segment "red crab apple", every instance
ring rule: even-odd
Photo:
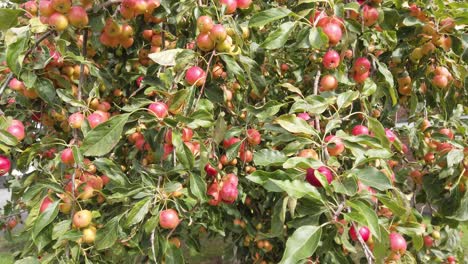
[[[345,147],[343,141],[339,138],[333,135],[330,135],[325,138],[325,142],[327,142],[327,149],[328,153],[332,156],[337,156],[341,154],[344,151]]]
[[[220,24],[217,24],[213,26],[210,31],[209,36],[212,41],[216,43],[220,43],[224,41],[227,37],[227,31],[224,26]]]
[[[364,242],[367,242],[370,237],[370,231],[366,226],[362,226],[364,227],[359,228],[359,233]],[[349,235],[350,237],[353,241],[357,241],[358,239],[354,226],[351,226],[350,230],[349,231]]]
[[[73,225],[78,228],[82,228],[86,227],[90,224],[92,219],[92,215],[91,211],[87,210],[83,210],[76,212],[73,217]]]
[[[161,228],[166,229],[175,229],[178,225],[180,221],[179,218],[177,211],[173,209],[166,209],[168,210],[164,210],[160,211],[159,218],[159,224]]]
[[[386,136],[391,143],[393,143],[396,139],[397,138],[395,134],[392,130],[388,129],[385,129],[385,132]]]
[[[104,116],[97,113],[90,114],[87,118],[89,124],[92,129],[96,127],[100,124],[106,121],[106,118]]]
[[[425,235],[423,241],[424,239],[424,243],[425,247],[429,248],[433,246],[433,243],[434,241],[432,237],[428,235]]]
[[[70,24],[78,28],[82,28],[88,25],[89,21],[88,16],[86,11],[83,7],[79,6],[73,6],[70,10],[68,14],[68,19]]]
[[[209,198],[211,198],[208,203],[213,206],[217,206],[220,202],[221,201],[219,195],[219,186],[217,182],[215,180],[208,188],[207,192],[208,196],[212,196]]]
[[[18,80],[19,79],[13,78],[9,83],[10,90],[11,89],[17,91],[21,91],[25,89],[26,89],[26,88],[23,82]]]
[[[323,91],[331,91],[335,90],[338,86],[338,82],[336,78],[332,75],[328,75],[330,74],[323,76],[320,81],[320,90]]]
[[[307,168],[306,179],[311,185],[312,185],[316,187],[323,187],[322,184],[317,178],[315,174],[316,169],[310,168],[308,170]],[[322,166],[317,169],[317,170],[319,173],[325,176],[328,183],[330,184],[333,180],[333,175],[331,171],[326,167],[324,166]]]
[[[206,79],[206,74],[204,70],[197,66],[193,66],[186,71],[185,79],[189,85],[195,85],[199,87],[203,85],[205,83]]]
[[[389,235],[390,242],[390,246],[391,250],[395,252],[400,252],[398,253],[403,254],[406,252],[407,246],[406,240],[405,240],[403,236],[398,233],[397,233],[394,232]]]
[[[356,72],[355,73],[354,71],[353,76],[352,76],[356,83],[361,83],[365,82],[365,80],[369,77],[370,73],[371,72],[366,72],[362,74],[360,74]]]
[[[342,36],[342,31],[340,25],[332,22],[329,22],[322,27],[323,32],[326,34],[329,40],[330,45],[335,45],[341,40]]]
[[[368,59],[364,57],[361,57],[357,59],[356,60],[353,66],[354,73],[355,72],[359,74],[363,74],[371,70],[371,63]]]
[[[50,199],[47,195],[42,201],[40,208],[40,213],[42,213],[53,203],[52,199]]]
[[[45,17],[49,17],[51,15],[55,12],[54,8],[52,6],[52,2],[48,0],[40,0],[39,3],[39,7],[40,15]]]
[[[204,169],[207,175],[211,177],[217,177],[215,176],[219,173],[218,172],[212,165],[208,163],[208,164],[205,165]]]
[[[334,69],[338,67],[340,63],[340,57],[339,53],[334,50],[330,50],[325,53],[325,54],[322,61],[323,65],[326,69]]]
[[[197,46],[203,51],[209,51],[214,49],[215,48],[215,44],[211,39],[209,35],[209,33],[200,33],[197,37],[196,42]]]
[[[365,5],[362,9],[364,22],[364,25],[369,26],[370,26],[376,23],[379,17],[379,11],[374,7],[369,5]]]
[[[352,134],[355,136],[362,135],[369,135],[369,130],[366,126],[360,125],[356,125],[352,130]]]
[[[207,33],[213,28],[214,24],[212,18],[208,16],[200,16],[197,20],[197,27],[201,33]]]
[[[259,144],[260,144],[261,140],[261,136],[258,130],[254,129],[248,129],[247,132],[247,140],[250,145],[255,146]]]
[[[61,159],[63,163],[70,166],[74,164],[75,162],[72,149],[71,148],[67,148],[63,150],[61,154]]]
[[[11,168],[11,163],[8,157],[3,155],[0,155],[0,176],[2,176],[9,172]]]
[[[226,5],[226,9],[225,13],[227,14],[231,14],[235,12],[237,8],[237,1],[235,0],[221,0],[219,1],[221,5]]]
[[[450,129],[446,128],[441,128],[439,131],[439,133],[444,135],[446,136],[451,140],[455,139],[454,138],[454,135],[452,131]]]
[[[239,140],[241,139],[234,137],[230,137],[232,138],[226,139],[223,141],[223,146],[226,150],[227,149],[232,145],[242,140]]]
[[[248,9],[252,3],[252,0],[237,0],[237,7],[241,9]]]
[[[432,80],[433,85],[439,88],[446,89],[448,85],[448,80],[447,76],[443,75],[435,75]]]
[[[238,191],[237,186],[229,182],[224,182],[220,192],[220,196],[223,201],[227,203],[234,203],[237,198],[238,194]]]
[[[186,142],[191,141],[191,140],[193,136],[193,130],[189,128],[182,128],[182,141]]]
[[[168,114],[168,107],[165,103],[161,102],[153,102],[155,103],[151,103],[148,107],[148,111],[154,115],[158,118],[161,119],[165,118]]]
[[[447,259],[448,264],[455,264],[456,262],[456,258],[453,256],[448,256]]]

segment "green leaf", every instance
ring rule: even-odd
[[[452,149],[447,155],[447,161],[448,167],[454,167],[452,166],[457,165],[461,162],[462,162],[464,157],[463,150],[459,149]]]
[[[233,57],[228,55],[220,55],[221,59],[226,63],[227,73],[228,71],[230,75],[239,76],[243,74],[243,72],[242,68],[241,68]]]
[[[358,176],[362,183],[373,188],[383,191],[393,188],[389,178],[382,172],[379,170],[373,167],[365,167],[367,168],[353,170],[352,172]]]
[[[109,248],[113,246],[118,238],[119,230],[119,223],[121,216],[117,216],[113,218],[108,222],[107,222],[103,228],[97,230],[95,245],[97,250],[101,250]]]
[[[254,153],[254,163],[259,166],[267,166],[278,165],[282,165],[287,159],[286,155],[280,151],[276,150],[267,149],[263,149]]]
[[[350,106],[354,100],[356,100],[359,96],[359,92],[355,91],[349,91],[339,94],[338,98],[337,99],[337,104],[339,109],[344,108],[346,108]]]
[[[148,197],[138,202],[134,205],[130,211],[127,216],[126,222],[125,226],[130,227],[142,221],[148,212],[151,205],[151,198]]]
[[[250,18],[249,23],[249,27],[261,27],[276,20],[278,20],[287,16],[292,12],[288,9],[284,8],[273,8],[257,13]]]
[[[13,27],[17,25],[18,24],[18,20],[17,18],[23,14],[25,10],[18,9],[4,8],[0,8],[0,30],[3,31]]]
[[[213,139],[216,144],[220,144],[223,140],[226,132],[227,126],[223,116],[220,115],[217,120],[214,127],[213,134]]]
[[[170,111],[175,111],[179,109],[184,105],[186,104],[188,96],[189,96],[189,90],[185,89],[181,89],[183,90],[178,90],[172,97],[170,101],[169,108]]]
[[[204,180],[200,177],[200,174],[196,173],[197,174],[191,173],[190,174],[190,183],[189,181],[190,187],[190,193],[200,200],[205,200],[207,199],[206,194],[206,184]]]
[[[164,255],[165,255],[165,262],[168,264],[183,264],[185,263],[183,255],[181,249],[170,243],[169,243],[166,251]]]
[[[49,205],[49,206],[44,212],[40,213],[34,224],[33,231],[32,233],[33,239],[37,237],[41,231],[53,221],[57,216],[59,211],[58,209],[59,201],[56,201]]]
[[[319,49],[325,47],[328,43],[329,41],[327,35],[323,32],[322,28],[320,28],[314,27],[310,29],[309,36],[309,42],[312,48]]]
[[[246,107],[249,112],[250,113],[254,116],[260,120],[264,120],[273,116],[277,114],[281,108],[282,107],[286,105],[285,103],[280,103],[276,101],[268,101],[267,103],[261,106],[257,107],[251,106],[249,105]]]
[[[38,259],[37,257],[28,257],[21,259],[14,262],[14,264],[39,264],[41,263]]]
[[[36,81],[35,85],[35,89],[37,90],[39,96],[47,103],[52,105],[54,101],[56,94],[56,89],[55,89],[53,84],[50,80],[43,78],[38,78]]]
[[[279,125],[288,131],[292,133],[301,133],[309,135],[317,135],[317,134],[316,130],[309,125],[306,121],[293,115],[282,115],[275,120]]]
[[[367,78],[364,83],[362,91],[362,93],[360,93],[364,96],[369,96],[375,93],[377,89],[377,85],[373,82],[371,78]]]
[[[13,135],[8,132],[4,130],[0,130],[0,142],[5,144],[9,146],[15,146],[19,143],[18,142],[17,138],[13,136]]]
[[[93,161],[93,164],[95,164],[99,171],[103,173],[108,176],[111,181],[119,185],[124,185],[128,183],[126,175],[122,172],[121,168],[111,160],[106,158],[98,158]]]
[[[260,45],[266,49],[277,49],[283,47],[287,41],[289,37],[289,35],[294,27],[296,23],[294,22],[288,22],[281,24],[279,28],[275,31],[269,34],[265,41]]]
[[[177,158],[177,159],[184,167],[185,168],[189,170],[193,168],[194,166],[194,158],[193,154],[188,146],[182,141],[180,132],[173,129],[172,134],[172,144],[174,145]]]
[[[6,61],[8,66],[11,70],[11,71],[17,75],[19,75],[20,57],[21,53],[23,53],[25,49],[28,39],[26,38],[19,38],[13,43],[7,46],[6,51]]]
[[[370,117],[368,117],[368,120],[369,130],[373,132],[374,133],[376,138],[380,140],[380,141],[384,147],[390,147],[390,142],[387,137],[383,126],[377,119]]]
[[[56,240],[70,230],[71,226],[71,220],[64,220],[62,221],[54,224],[52,234],[52,239],[55,240]]]
[[[317,226],[312,226],[302,226],[295,230],[295,232],[289,238],[286,243],[286,247],[280,264],[295,264],[304,259],[312,255],[316,250],[320,240],[322,232],[321,227]]]
[[[294,181],[286,180],[281,180],[269,179],[269,182],[273,183],[275,185],[280,189],[284,191],[290,196],[294,198],[299,199],[303,197],[315,199],[320,199],[320,195],[317,189],[304,180],[292,180]]]
[[[304,168],[302,169],[312,168],[316,169],[323,165],[323,164],[320,160],[316,160],[311,158],[297,157],[293,157],[289,159],[283,164],[283,168],[287,169],[292,168]]]
[[[381,62],[377,61],[378,69],[380,73],[384,78],[389,86],[389,92],[391,96],[392,100],[392,104],[395,105],[397,102],[397,97],[396,92],[394,86],[394,81],[392,73],[390,72],[385,64]]]
[[[159,64],[165,66],[175,66],[176,64],[176,56],[183,51],[187,51],[186,50],[178,48],[174,49],[166,50],[154,53],[150,53],[148,56],[150,59]]]
[[[380,241],[380,229],[377,215],[371,205],[368,204],[361,201],[349,201],[348,199],[347,203],[351,208],[357,211],[364,217],[365,221],[365,223],[360,223],[367,226],[375,238]]]
[[[86,136],[83,141],[81,148],[83,155],[88,156],[100,156],[104,155],[108,153],[116,146],[120,139],[124,126],[128,120],[130,114],[121,114],[111,118],[107,121],[99,125],[90,131]]]

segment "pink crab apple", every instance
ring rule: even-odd
[[[151,103],[148,107],[148,111],[154,115],[158,118],[161,119],[165,118],[168,114],[168,105],[163,102],[153,102],[155,103]]]
[[[361,135],[369,135],[369,130],[366,126],[362,125],[357,125],[353,127],[352,131],[352,135],[356,136]]]
[[[250,145],[255,146],[259,144],[260,144],[261,140],[261,136],[259,131],[255,129],[248,129],[247,132],[247,140]]]
[[[214,24],[212,18],[208,16],[200,16],[197,20],[197,27],[201,33],[207,33],[213,28]]]
[[[325,53],[325,54],[322,61],[323,65],[326,69],[334,69],[338,67],[340,63],[340,57],[339,53],[334,50],[330,50]]]
[[[379,11],[374,7],[369,5],[365,5],[362,9],[364,22],[364,25],[369,26],[371,26],[376,23],[379,18]]]
[[[73,154],[72,148],[67,148],[63,150],[61,154],[61,159],[63,163],[70,166],[74,164],[75,162]]]
[[[330,45],[336,45],[341,40],[342,36],[342,31],[340,25],[337,24],[333,22],[330,22],[321,27],[323,31],[326,34],[329,40]]]
[[[393,131],[387,128],[386,130],[385,128],[385,132],[386,136],[391,143],[393,143],[396,139],[397,137]]]
[[[177,211],[173,209],[168,209],[160,211],[159,216],[159,224],[161,228],[166,229],[174,229],[179,225],[180,221]]]
[[[357,59],[356,60],[353,66],[354,73],[355,72],[359,74],[363,74],[371,70],[371,63],[368,59],[364,57],[361,57]]]
[[[306,178],[307,181],[312,185],[319,188],[322,187],[323,187],[322,184],[317,178],[315,174],[315,171],[317,171],[321,174],[325,176],[328,183],[330,184],[333,180],[333,175],[331,171],[331,170],[324,166],[322,166],[317,169],[315,169],[311,168],[307,169]]]
[[[0,176],[3,176],[9,172],[11,168],[11,164],[10,160],[7,156],[3,155],[0,155]]]
[[[215,43],[220,43],[224,41],[227,37],[228,36],[226,28],[223,25],[219,24],[215,24],[211,29],[209,35],[210,39]]]
[[[406,240],[404,238],[401,234],[394,232],[389,235],[390,245],[391,250],[398,253],[403,254],[406,252],[407,246]]]
[[[26,89],[26,88],[23,82],[18,80],[19,79],[13,78],[9,83],[9,88],[16,91],[21,91]]]
[[[76,112],[69,116],[68,120],[70,127],[74,128],[76,129],[81,128],[82,124],[84,120],[84,116],[82,113],[78,112]]]
[[[336,78],[332,75],[328,75],[330,74],[323,76],[320,80],[320,91],[331,91],[335,90],[338,86],[338,82]]]
[[[330,135],[325,138],[325,142],[327,143],[327,149],[328,153],[332,156],[337,156],[344,152],[345,147],[343,141],[339,138],[333,135]]]
[[[68,14],[68,19],[70,24],[75,27],[79,28],[83,28],[89,24],[89,19],[86,11],[83,7],[79,6],[72,6]]]
[[[106,117],[103,116],[103,115],[96,113],[90,114],[87,118],[89,124],[92,129],[96,127],[100,124],[106,121]]]
[[[251,5],[252,4],[252,0],[237,0],[237,8],[242,9],[248,9]]]
[[[235,0],[221,0],[219,1],[220,5],[224,5],[226,6],[226,10],[225,13],[227,14],[231,14],[235,12],[237,8],[237,1]]]
[[[199,48],[203,51],[210,51],[214,49],[215,47],[215,42],[212,41],[210,37],[210,35],[207,31],[207,33],[201,33],[197,36],[196,43],[198,47]]]
[[[21,121],[17,120],[13,120],[11,123],[11,125],[6,129],[8,133],[9,133],[13,136],[19,141],[22,141],[25,137],[25,131],[24,126]]]
[[[212,165],[208,163],[208,164],[205,165],[204,169],[207,175],[214,178],[218,173],[218,172]]]
[[[39,212],[42,213],[53,203],[53,200],[48,196],[46,196],[42,201]]]
[[[361,238],[362,238],[364,242],[367,242],[369,240],[370,236],[370,230],[365,226],[359,228],[359,234]],[[349,229],[349,234],[350,238],[354,241],[358,241],[358,239],[356,231],[357,230],[353,227],[355,226],[351,226],[350,231]]]
[[[197,66],[193,66],[186,71],[185,79],[189,85],[195,85],[199,87],[203,85],[205,83],[206,79],[206,74],[204,70]]]

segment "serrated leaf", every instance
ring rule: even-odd
[[[254,159],[254,163],[258,166],[276,166],[281,165],[287,160],[287,156],[283,153],[281,151],[268,149],[262,149],[262,150],[255,152]]]
[[[322,28],[313,27],[310,29],[309,36],[309,42],[312,48],[319,49],[325,47],[328,43],[329,41],[327,35],[323,32]]]
[[[32,234],[33,238],[37,237],[42,230],[47,226],[57,217],[59,211],[58,204],[59,206],[59,201],[55,201],[47,207],[47,208],[44,212],[40,213],[35,222],[34,225]]]
[[[201,178],[199,174],[196,174],[190,173],[190,193],[191,193],[200,200],[205,200],[206,198],[206,185],[205,181]]]
[[[276,49],[281,48],[284,46],[288,39],[290,34],[296,23],[294,22],[288,22],[281,24],[279,28],[276,30],[270,33],[263,43],[260,45],[266,49]]]
[[[107,121],[99,125],[90,131],[86,136],[83,141],[81,148],[82,152],[84,156],[100,156],[104,155],[108,153],[116,146],[120,139],[124,126],[128,120],[130,114],[121,114],[111,118]]]
[[[127,216],[126,222],[125,226],[130,227],[142,221],[148,212],[151,205],[151,198],[147,198],[138,202],[134,205],[130,211]]]
[[[285,17],[289,15],[292,12],[288,9],[284,8],[273,8],[257,13],[250,18],[249,23],[249,27],[261,27],[267,24]]]
[[[286,247],[280,264],[295,264],[304,259],[314,254],[315,250],[317,249],[321,236],[322,232],[321,227],[317,226],[312,226],[302,226],[295,230],[295,231],[289,238],[286,243]]]
[[[111,160],[106,158],[98,158],[93,161],[93,164],[95,164],[99,171],[103,173],[108,176],[111,181],[119,185],[125,185],[128,181],[127,182],[127,178],[125,175],[122,171],[120,167]]]
[[[360,169],[356,169],[352,171],[354,174],[358,176],[362,183],[373,188],[383,191],[393,188],[389,178],[382,172],[379,170],[373,167],[365,167],[367,168]]]
[[[302,119],[297,117],[294,115],[282,115],[275,120],[279,125],[288,131],[292,133],[301,133],[309,135],[316,135],[317,133],[315,129],[310,126],[307,122]]]
[[[107,222],[103,228],[97,230],[96,237],[95,245],[97,250],[101,250],[109,248],[113,246],[116,241],[118,237],[119,232],[119,223],[121,216],[117,216],[113,218],[108,222]]]
[[[355,91],[348,91],[338,95],[337,100],[337,104],[339,109],[349,107],[355,99],[356,100],[359,96],[359,92]]]

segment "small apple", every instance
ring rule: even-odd
[[[367,226],[362,226],[364,227],[359,228],[359,234],[363,241],[366,242],[369,240],[370,236],[370,231]],[[357,241],[358,239],[356,231],[354,227],[355,226],[351,226],[350,231],[349,229],[349,234],[350,238],[354,241]]]
[[[369,130],[366,126],[360,125],[356,125],[352,130],[352,134],[355,136],[364,135],[369,135]]]
[[[89,244],[90,244],[94,243],[96,236],[96,229],[94,226],[90,226],[90,227],[83,229],[82,234],[82,242]]]
[[[250,145],[255,146],[259,144],[260,144],[261,140],[261,136],[259,131],[255,129],[248,129],[247,132],[247,140]]]
[[[148,107],[148,111],[154,115],[158,118],[161,119],[165,118],[168,114],[168,105],[163,102],[153,102],[155,103],[151,103]]]
[[[48,21],[49,25],[54,26],[57,31],[61,31],[65,30],[68,26],[68,20],[66,16],[60,13],[56,12],[49,17]]]
[[[79,6],[72,6],[68,14],[68,19],[70,24],[78,28],[82,28],[88,25],[89,23],[89,19],[85,9],[83,7]]]
[[[0,176],[3,176],[9,172],[11,168],[11,164],[10,160],[7,156],[3,155],[0,155]]]
[[[159,216],[159,224],[161,228],[166,229],[174,229],[178,226],[180,222],[178,214],[176,210],[172,209],[168,209],[160,211]]]
[[[328,75],[330,74],[323,76],[320,81],[320,91],[331,91],[335,90],[338,86],[338,82],[336,78],[332,75]]]
[[[330,50],[325,53],[325,54],[322,61],[323,65],[326,69],[334,69],[338,67],[340,63],[340,57],[339,53],[333,50]]]
[[[63,150],[61,154],[61,159],[64,164],[72,166],[75,162],[73,154],[72,148],[67,148]]]
[[[197,46],[203,51],[210,51],[214,49],[215,47],[215,42],[213,42],[211,38],[209,33],[200,33],[197,37],[196,42]]]
[[[227,14],[231,14],[235,12],[237,8],[237,1],[235,0],[219,0],[220,5],[225,5],[226,7],[225,13]]]
[[[86,227],[90,225],[92,219],[92,215],[91,211],[87,210],[82,210],[75,213],[72,221],[74,226],[78,228],[82,228]]]
[[[323,187],[322,184],[317,178],[315,174],[316,171],[321,174],[325,176],[326,179],[329,184],[333,181],[333,175],[331,171],[331,170],[324,166],[321,166],[316,170],[312,168],[307,169],[306,178],[307,181],[312,185],[319,188],[322,187]]]
[[[403,236],[398,233],[394,232],[389,235],[390,243],[390,247],[392,251],[397,252],[401,254],[403,254],[406,252],[407,246],[406,240],[405,240]]]
[[[197,66],[193,66],[186,71],[185,79],[189,85],[195,85],[199,87],[203,85],[205,83],[206,79],[206,74],[204,70]]]
[[[39,212],[42,213],[53,203],[53,200],[48,197],[50,196],[46,196],[42,201]]]
[[[200,16],[197,20],[197,27],[201,33],[207,33],[213,28],[214,24],[212,18],[208,16]]]
[[[327,149],[328,153],[332,156],[337,156],[341,154],[345,149],[345,147],[343,141],[339,138],[333,135],[330,135],[325,138],[325,142],[327,143]]]

